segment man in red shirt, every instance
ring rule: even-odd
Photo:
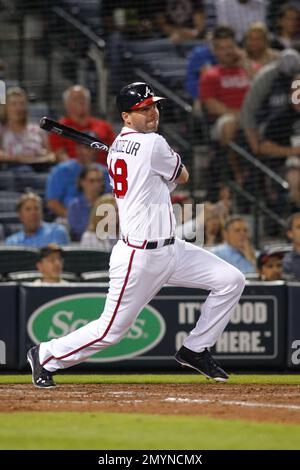
[[[209,115],[214,121],[214,125],[212,129],[212,138],[219,141],[221,145],[226,146],[235,138],[236,132],[239,126],[239,117],[242,104],[250,84],[250,80],[246,69],[243,63],[244,59],[243,53],[237,46],[231,31],[228,27],[228,31],[224,30],[223,34],[213,38],[213,51],[219,64],[210,67],[202,73],[199,84],[199,95]],[[241,182],[241,174],[234,158],[229,157],[233,171],[238,182]]]
[[[90,115],[90,91],[84,87],[79,85],[75,85],[65,90],[63,97],[64,105],[66,112],[66,116],[60,119],[60,122],[65,125],[69,126],[79,131],[86,132],[91,131],[98,135],[101,140],[108,145],[111,145],[115,138],[115,134],[112,127],[107,121],[95,118]],[[76,143],[72,141],[55,134],[50,134],[50,144],[51,148],[56,154],[57,160],[62,161],[71,158],[76,158]],[[97,158],[97,162],[106,165],[106,152],[100,151]]]
[[[216,119],[215,135],[218,139],[224,145],[228,144],[234,137],[239,121],[239,116],[241,107],[250,84],[250,80],[246,69],[243,63],[243,56],[241,50],[237,47],[235,42],[231,35],[224,30],[222,37],[218,36],[213,38],[213,43],[214,53],[219,63],[212,66],[202,73],[200,81],[201,93],[201,99],[207,110],[209,115]]]

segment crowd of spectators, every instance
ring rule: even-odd
[[[289,182],[289,191],[285,193],[271,185],[269,180],[263,182],[263,198],[275,212],[284,218],[291,214],[286,236],[293,249],[286,254],[282,249],[257,251],[251,239],[253,227],[249,226],[249,213],[241,216],[236,198],[221,173],[214,183],[218,188],[216,200],[202,200],[203,210],[197,213],[193,194],[176,191],[172,194],[177,220],[177,235],[189,241],[200,244],[247,274],[256,274],[261,280],[276,280],[285,277],[300,279],[298,235],[300,220],[300,104],[291,98],[295,90],[295,81],[300,80],[300,55],[298,51],[300,12],[298,2],[286,2],[278,8],[276,18],[271,21],[267,3],[263,0],[220,0],[211,2],[196,0],[168,0],[161,3],[150,1],[141,7],[138,2],[102,1],[103,34],[106,39],[111,90],[115,93],[119,89],[126,74],[122,69],[122,59],[127,41],[139,39],[147,41],[151,39],[183,47],[191,44],[186,65],[186,76],[182,85],[194,107],[196,117],[207,122],[211,146],[220,150],[225,159],[230,177],[243,188],[249,173],[228,146],[232,141],[241,141],[256,157]],[[46,283],[60,280],[63,264],[61,247],[72,242],[110,252],[119,237],[117,207],[111,191],[105,153],[77,144],[58,135],[47,136],[37,124],[29,121],[27,93],[21,87],[8,88],[4,115],[0,128],[0,172],[9,170],[15,174],[36,173],[48,174],[44,190],[32,190],[19,194],[16,210],[21,229],[6,237],[5,244],[42,248],[37,267]],[[64,90],[62,100],[65,115],[59,121],[110,145],[116,137],[112,123],[91,114],[91,92],[83,85],[75,84]],[[214,22],[210,20],[208,5],[214,9]]]
[[[7,89],[6,105],[4,107],[4,117],[0,126],[0,174],[3,178],[1,183],[0,194],[2,203],[0,215],[2,227],[6,220],[15,222],[15,231],[9,223],[11,234],[6,235],[5,244],[9,246],[24,246],[40,248],[53,243],[61,246],[80,241],[90,222],[90,215],[96,202],[102,194],[111,193],[111,187],[106,162],[106,155],[102,152],[73,142],[56,135],[49,135],[39,127],[38,123],[30,122],[28,116],[28,99],[24,89],[17,87]],[[109,122],[92,116],[90,112],[90,91],[80,85],[74,85],[63,92],[63,100],[67,114],[60,121],[87,133],[97,140],[103,140],[109,144],[113,141],[115,134],[112,126]],[[17,187],[16,181],[23,180],[27,174],[26,187]],[[42,183],[36,179],[42,176]]]

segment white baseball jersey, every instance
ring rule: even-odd
[[[171,238],[175,233],[175,219],[170,198],[170,184],[176,177],[181,161],[180,156],[172,150],[163,137],[156,133],[140,133],[130,128],[124,127],[111,146],[107,160],[112,187],[118,204],[121,234],[130,240],[140,242]]]
[[[39,350],[39,359],[43,367],[51,372],[77,364],[88,358],[93,354],[119,342],[134,323],[140,311],[159,291],[164,284],[207,289],[210,293],[201,309],[201,315],[196,325],[184,341],[184,345],[193,351],[199,352],[215,344],[228,322],[245,284],[244,276],[234,267],[207,251],[176,238],[173,243],[165,244],[161,241],[174,235],[175,221],[171,205],[169,189],[177,175],[181,159],[168,145],[164,138],[155,133],[143,134],[128,128],[123,128],[111,147],[108,157],[108,165],[119,210],[120,225],[123,237],[127,237],[127,241],[119,240],[112,250],[109,269],[110,278],[109,289],[104,309],[99,319],[93,321],[61,338],[57,338],[41,343]],[[145,243],[145,241],[159,241],[154,248]]]

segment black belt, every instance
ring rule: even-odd
[[[158,242],[156,241],[154,242],[147,242],[147,243],[144,249],[154,249],[158,247]],[[162,246],[164,246],[171,245],[175,243],[175,237],[171,237],[173,238],[165,239],[164,242]]]
[[[125,237],[122,237],[123,241],[129,246],[134,248],[145,249],[155,249],[158,247],[159,243],[158,241],[148,242],[143,246],[137,246],[132,244],[128,242]],[[171,245],[175,243],[175,237],[174,237],[167,239],[163,240],[163,245],[160,247],[168,246],[166,245]]]

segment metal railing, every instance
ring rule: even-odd
[[[244,199],[251,203],[251,207],[254,219],[254,240],[255,246],[259,247],[259,241],[260,237],[259,230],[259,217],[261,212],[277,224],[281,230],[285,228],[286,224],[285,220],[267,206],[260,197],[260,189],[258,183],[258,177],[254,177],[254,195],[253,195],[233,181],[229,182],[231,187],[235,193],[240,195]],[[256,170],[278,186],[281,190],[288,191],[289,189],[289,183],[245,149],[233,141],[227,146],[251,165]]]
[[[101,114],[106,115],[108,106],[107,85],[107,71],[105,63],[105,41],[87,26],[80,22],[80,21],[60,7],[53,7],[52,12],[66,22],[67,24],[71,26],[84,37],[89,40],[89,45],[88,56],[95,64],[98,79],[97,102],[97,108]]]
[[[282,178],[276,173],[247,151],[236,143],[234,141],[228,145],[232,150],[243,158],[254,167],[257,169],[271,180],[278,184],[282,189],[287,190],[289,189],[289,185],[287,181]]]

